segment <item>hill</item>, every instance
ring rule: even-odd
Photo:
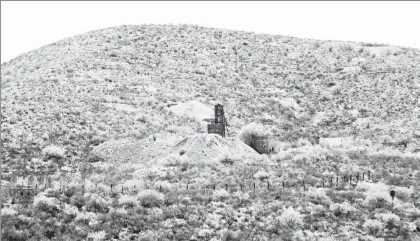
[[[197,101],[211,108],[214,103],[224,104],[233,136],[244,125],[251,122],[261,122],[284,141],[295,141],[302,136],[314,143],[318,137],[355,136],[369,139],[377,143],[389,143],[413,150],[419,139],[420,91],[420,51],[416,49],[351,42],[323,41],[208,28],[186,25],[144,25],[139,26],[121,26],[91,32],[68,38],[22,55],[2,65],[2,138],[4,146],[13,156],[22,139],[19,135],[26,134],[32,137],[33,148],[38,152],[50,142],[65,146],[70,156],[79,152],[79,138],[89,132],[104,140],[118,136],[134,136],[141,138],[160,131],[168,131],[181,134],[192,134],[203,131],[199,122],[187,116],[179,116],[170,111],[170,106],[191,101]]]
[[[361,43],[311,40],[183,25],[145,25],[113,27],[68,38],[23,55],[2,65],[1,109],[2,113],[1,128],[3,170],[2,185],[31,184],[36,195],[28,206],[13,203],[13,197],[2,189],[3,205],[2,240],[224,240],[325,240],[419,240],[420,224],[419,120],[420,102],[420,51],[416,49]],[[260,155],[234,136],[247,124],[252,122],[264,124],[265,130],[256,124],[249,125],[239,133],[266,132],[274,136],[275,153]],[[212,116],[215,103],[223,103],[229,124],[229,138],[206,133],[205,120]]]

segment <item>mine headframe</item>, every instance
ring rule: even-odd
[[[215,107],[215,117],[213,122],[212,120],[210,124],[208,124],[208,133],[218,134],[222,136],[224,138],[227,131],[227,122],[224,113],[223,105],[219,104],[216,104]]]

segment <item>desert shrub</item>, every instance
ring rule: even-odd
[[[363,200],[363,205],[371,209],[382,208],[384,208],[389,206],[392,204],[392,200],[388,192],[383,192],[385,191],[381,192],[371,192],[366,194],[366,197],[364,201]]]
[[[160,180],[154,183],[154,187],[155,189],[160,191],[163,192],[168,192],[172,190],[173,186],[170,182],[166,180],[162,181]]]
[[[396,187],[394,188],[395,194],[395,196],[399,199],[403,201],[409,201],[413,193],[413,189],[408,188],[404,187]]]
[[[310,199],[310,201],[316,204],[328,205],[332,202],[330,198],[328,197],[323,189],[316,188],[312,188],[308,190],[307,195]]]
[[[401,204],[397,204],[394,206],[394,210],[401,216],[405,216],[413,218],[420,218],[420,209],[416,207],[413,203],[399,203]]]
[[[156,231],[148,230],[146,231],[142,231],[144,232],[139,233],[137,240],[138,241],[155,241],[160,239],[161,237],[160,233]]]
[[[365,235],[361,237],[358,239],[361,241],[386,241],[383,238],[375,237],[371,235]]]
[[[102,183],[97,183],[95,189],[95,191],[94,192],[98,194],[105,195],[106,195],[106,194],[111,192],[111,190],[110,186],[107,185]]]
[[[324,206],[322,205],[314,205],[313,208],[313,213],[315,216],[324,217],[326,216],[326,210]]]
[[[85,200],[83,196],[79,195],[75,195],[70,198],[70,204],[74,205],[75,206],[80,210],[85,204]]]
[[[174,236],[174,239],[177,240],[190,240],[191,234],[192,236],[192,231],[188,229],[190,228],[185,227],[180,228],[176,229]],[[172,231],[167,230],[170,232]],[[168,236],[167,234],[166,236]]]
[[[46,159],[53,158],[53,157],[60,158],[64,158],[65,154],[65,149],[62,147],[54,145],[50,145],[46,147],[41,151]]]
[[[226,200],[230,195],[230,194],[227,190],[223,189],[219,189],[214,191],[212,197],[214,200],[221,201]]]
[[[14,228],[2,229],[1,235],[2,239],[10,241],[24,241],[29,240],[29,234],[28,230],[17,230],[17,229],[13,227]]]
[[[268,179],[270,176],[270,175],[267,171],[263,170],[258,170],[254,175],[253,177],[260,180],[260,181],[264,181]]]
[[[298,228],[302,226],[303,224],[303,220],[301,214],[292,207],[289,207],[278,217],[275,219],[278,227],[288,228],[293,230]]]
[[[240,231],[227,230],[222,233],[221,238],[222,241],[237,241],[244,240],[244,233]]]
[[[413,225],[411,225],[406,222],[403,222],[401,226],[399,227],[398,228],[397,234],[400,238],[401,236],[401,240],[418,240],[420,237],[418,236],[418,232],[417,230],[417,235],[412,235],[414,234],[412,228],[414,227],[409,227]]]
[[[164,199],[164,195],[154,190],[148,189],[147,190],[143,190],[138,194],[138,198],[142,206],[145,207],[149,208],[152,207],[160,207],[163,203]]]
[[[214,232],[214,230],[209,228],[201,228],[196,231],[196,235],[197,235],[199,239],[197,240],[210,240],[210,239]]]
[[[231,165],[238,162],[242,159],[240,155],[228,153],[222,153],[218,158],[219,161],[223,164],[227,165]]]
[[[398,226],[399,221],[400,223],[400,218],[396,214],[390,213],[382,213],[378,214],[375,214],[375,218],[382,221],[384,223],[386,228],[391,229],[392,229]]]
[[[3,207],[1,210],[1,215],[4,217],[8,216],[12,217],[17,215],[18,213],[15,209],[8,207]]]
[[[67,198],[72,198],[75,194],[76,196],[77,191],[77,187],[72,186],[74,187],[69,187],[64,189],[63,192],[63,193],[66,197]]]
[[[98,135],[94,135],[96,136],[93,136],[89,143],[90,145],[95,146],[99,146],[97,145],[101,144],[107,140],[105,136]]]
[[[92,194],[86,202],[86,204],[85,206],[87,211],[95,212],[99,212],[104,213],[108,212],[110,203],[100,196],[96,194]]]
[[[120,205],[126,208],[134,208],[136,205],[138,201],[135,197],[126,195],[122,195],[118,200],[119,205]]]
[[[29,232],[25,229],[28,225],[23,222],[22,221],[22,214],[18,215],[18,211],[14,208],[8,207],[4,207],[1,209],[2,221],[1,233],[2,240],[8,240],[19,241],[28,240],[29,238]],[[26,216],[23,217],[27,218]]]
[[[396,174],[392,176],[387,176],[386,180],[388,185],[399,186],[410,186],[412,183],[412,181],[406,176]]]
[[[80,230],[80,227],[79,229],[76,227],[87,225],[91,227],[98,227],[100,215],[97,214],[92,212],[79,212],[75,218],[73,223],[76,224],[75,230],[74,231],[79,235],[84,236],[88,235],[88,230]]]
[[[132,232],[132,231],[127,228],[122,228],[120,232],[118,233],[118,237],[120,241],[125,241],[136,240],[137,235]]]
[[[305,185],[311,186],[314,187],[312,186],[317,186],[321,187],[322,185],[322,179],[311,175],[310,175],[306,177],[305,178]]]
[[[74,219],[79,213],[78,209],[75,206],[67,204],[64,204],[64,207],[62,209],[62,214],[61,212],[60,216],[63,217],[63,222],[65,223],[69,223],[73,221]]]
[[[333,202],[342,201],[347,201],[351,203],[355,202],[358,200],[363,200],[365,199],[365,195],[364,193],[352,190],[343,190],[336,193],[339,195],[334,195],[335,199],[333,199]]]
[[[379,234],[383,229],[384,227],[381,221],[377,220],[376,220],[369,219],[364,222],[363,227],[368,233],[375,236]]]
[[[416,230],[420,232],[420,219],[417,219],[414,223],[416,226]]]
[[[99,162],[104,162],[105,159],[104,159],[98,155],[96,154],[90,154],[89,156],[88,154],[87,161],[88,162],[92,163]]]
[[[105,240],[106,234],[106,232],[104,231],[100,231],[96,232],[92,232],[88,234],[88,240],[97,241],[101,241]]]
[[[331,210],[336,217],[340,217],[342,215],[350,215],[350,214],[355,212],[357,209],[351,205],[351,204],[347,202],[342,202],[344,203],[335,203],[330,206],[330,212]]]
[[[308,146],[312,145],[311,142],[310,143],[307,139],[303,138],[299,138],[293,146],[294,147]]]
[[[44,196],[38,196],[34,198],[34,200],[33,204],[35,212],[43,212],[53,217],[57,215],[59,212],[60,211],[59,206],[59,202],[56,198],[52,198]]]

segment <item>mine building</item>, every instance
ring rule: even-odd
[[[219,104],[216,104],[215,107],[215,114],[214,121],[213,119],[209,125],[208,123],[208,133],[211,134],[218,134],[222,136],[223,137],[225,137],[227,130],[227,123],[226,118],[224,112],[223,105]]]

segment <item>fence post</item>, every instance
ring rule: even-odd
[[[267,183],[267,189],[270,190],[270,184],[268,180]]]
[[[187,186],[187,191],[189,189],[189,185],[187,184],[186,188]]]
[[[303,187],[304,191],[306,191],[305,188],[305,181],[303,179]]]
[[[241,192],[243,189],[242,188],[242,184],[240,184],[240,188]]]
[[[364,180],[364,177],[365,173],[363,171],[362,176],[362,180]]]
[[[283,180],[282,184],[283,190],[285,187],[284,181]]]
[[[330,182],[332,188],[333,186],[333,177],[330,177]]]
[[[254,191],[255,193],[255,188],[256,186],[254,181],[253,186]]]
[[[322,183],[323,189],[325,187],[325,183],[324,179],[322,179]]]
[[[368,174],[368,180],[370,180],[370,174],[371,174],[369,169]]]
[[[114,184],[109,185],[111,186],[111,192],[112,194],[113,185]]]
[[[337,187],[338,185],[339,181],[338,183],[339,179],[337,175],[336,179],[336,183]]]

